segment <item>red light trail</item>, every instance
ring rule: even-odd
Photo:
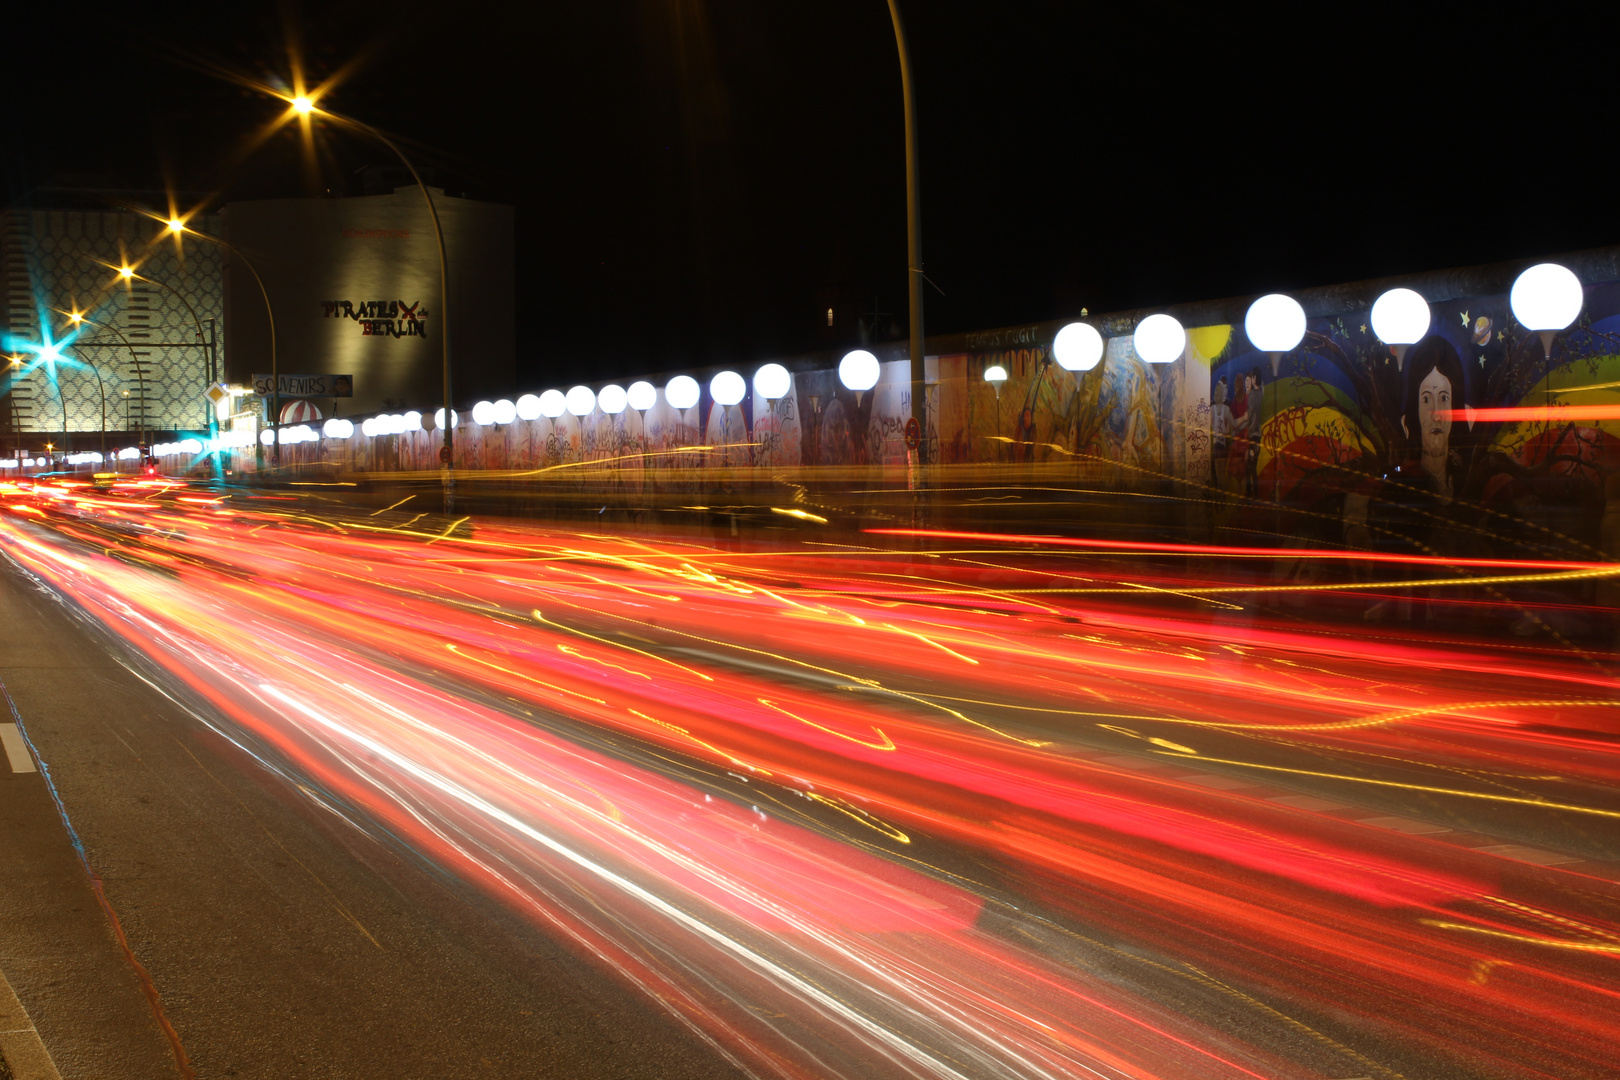
[[[1234,552],[1190,545],[1099,544],[1099,551],[1007,551],[1055,539],[909,529],[882,533],[996,546],[939,552],[760,543],[726,551],[685,538],[479,521],[471,538],[407,537],[352,520],[152,485],[119,492],[49,488],[0,490],[0,553],[73,604],[190,701],[217,732],[297,781],[309,799],[412,848],[575,943],[759,1076],[1405,1077],[1430,1067],[1518,1077],[1601,1077],[1620,1038],[1620,894],[1612,863],[1620,815],[1620,714],[1611,666],[1550,649],[1430,640],[1418,632],[1299,624],[1238,600],[1238,585],[1124,556]],[[1476,562],[1524,576],[1615,573],[1609,564]]]

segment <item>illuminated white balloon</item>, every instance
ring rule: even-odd
[[[471,417],[474,424],[480,426],[488,426],[495,423],[495,407],[492,402],[485,400],[476,403],[472,408]]]
[[[627,394],[623,388],[615,384],[606,385],[598,392],[597,401],[603,412],[612,415],[617,415],[623,412],[627,404]]]
[[[741,375],[733,371],[727,370],[719,373],[712,378],[710,384],[711,397],[720,405],[727,406],[738,404],[746,393],[746,384]]]
[[[1186,345],[1186,332],[1178,320],[1166,314],[1154,314],[1144,319],[1138,325],[1133,336],[1133,343],[1136,354],[1145,363],[1157,364],[1174,362],[1183,355]]]
[[[354,425],[352,421],[340,418],[332,418],[324,422],[323,431],[326,437],[337,439],[347,439],[353,436],[354,430]]]
[[[570,414],[576,417],[585,417],[595,410],[596,396],[590,388],[583,385],[577,385],[568,391],[565,401],[567,410]]]
[[[1059,366],[1068,371],[1089,371],[1098,364],[1104,355],[1104,341],[1099,332],[1089,324],[1077,322],[1064,326],[1054,338],[1052,349],[1054,357]]]
[[[406,432],[423,430],[422,419],[422,414],[414,409],[403,414],[404,426]]]
[[[1301,305],[1291,297],[1281,294],[1269,294],[1256,299],[1249,308],[1245,320],[1245,332],[1251,344],[1259,351],[1269,353],[1290,353],[1302,342],[1306,329],[1306,315]]]
[[[1427,334],[1433,314],[1428,303],[1419,293],[1407,288],[1397,288],[1386,291],[1378,297],[1371,308],[1369,321],[1376,336],[1387,345],[1410,345],[1419,341]]]
[[[515,410],[518,418],[527,421],[531,421],[540,417],[542,413],[539,397],[532,394],[524,394],[515,402]]]
[[[517,416],[515,403],[507,399],[501,399],[494,403],[493,409],[494,423],[502,425],[512,424]]]
[[[1007,380],[1008,374],[1007,370],[1001,365],[993,365],[986,368],[984,375],[984,380],[998,386]]]
[[[554,389],[548,389],[539,396],[539,404],[542,415],[553,420],[561,416],[566,410],[566,397],[561,391]]]
[[[445,410],[441,408],[435,411],[434,420],[435,428],[442,431],[445,427]],[[450,422],[449,426],[453,428],[459,425],[459,413],[452,409],[450,413]]]
[[[678,410],[683,410],[694,406],[699,400],[701,389],[695,379],[686,375],[678,375],[670,380],[665,389],[665,398],[670,406]]]
[[[840,362],[838,372],[841,383],[848,389],[859,392],[869,390],[876,385],[881,373],[880,363],[873,354],[865,350],[854,350],[844,356]]]
[[[765,400],[776,400],[786,396],[791,386],[791,376],[785,367],[777,363],[767,363],[757,370],[753,379],[754,390]]]
[[[630,407],[640,412],[644,412],[654,406],[657,400],[657,389],[651,384],[645,380],[634,382],[629,388],[627,394],[627,401]]]
[[[1519,275],[1511,289],[1510,304],[1514,315],[1525,328],[1534,331],[1560,331],[1571,325],[1579,314],[1584,301],[1584,292],[1579,280],[1573,272],[1560,264],[1542,263],[1531,267]]]

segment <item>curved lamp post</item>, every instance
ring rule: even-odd
[[[1397,362],[1397,372],[1402,371],[1406,350],[1426,336],[1432,319],[1432,313],[1428,303],[1419,293],[1407,288],[1397,288],[1386,291],[1378,297],[1371,308],[1369,321],[1375,334],[1393,353]]]
[[[376,128],[361,121],[318,107],[312,98],[303,93],[286,100],[300,117],[320,116],[352,128],[377,140],[395,155],[406,168],[419,188],[428,209],[437,242],[440,276],[439,321],[440,325],[444,411],[452,411],[451,352],[450,339],[448,258],[442,225],[432,194],[413,164],[393,141]],[[444,508],[446,513],[453,513],[455,488],[454,473],[454,427],[447,424],[443,429],[443,443],[441,455]]]
[[[101,402],[101,430],[100,451],[104,462],[106,457],[106,438],[107,422],[105,384],[98,366],[80,361],[78,366],[90,368],[97,378]],[[102,325],[77,312],[69,313],[69,322],[75,326],[85,324],[102,327]],[[133,358],[134,352],[132,345],[130,349]],[[66,423],[64,412],[64,428]]]
[[[914,92],[909,49],[897,0],[888,1],[899,57],[905,118],[908,243],[909,348],[911,384],[911,417],[917,421],[919,431],[927,433],[926,385],[922,282],[923,276],[920,230],[920,198]],[[927,438],[919,439],[918,464],[926,464]]]
[[[172,234],[193,236],[221,247],[243,263],[254,277],[264,303],[269,326],[272,384],[272,404],[271,431],[279,429],[280,417],[279,373],[274,315],[269,296],[262,278],[253,264],[240,250],[226,240],[191,228],[180,218],[170,218],[165,225]],[[279,468],[281,439],[273,434],[269,444],[272,450],[272,463]],[[120,270],[121,275],[130,268],[125,267]],[[132,271],[127,276],[134,276]]]

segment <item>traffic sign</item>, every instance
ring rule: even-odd
[[[920,426],[916,417],[907,419],[904,429],[905,444],[908,450],[917,450],[920,443]]]

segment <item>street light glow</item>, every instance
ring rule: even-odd
[[[838,370],[839,379],[845,387],[859,393],[872,389],[878,381],[881,373],[880,363],[872,353],[858,349],[846,354],[840,362]]]
[[[315,108],[314,102],[308,96],[300,94],[293,98],[291,102],[292,107],[299,115],[308,116]]]
[[[1382,293],[1371,307],[1370,320],[1374,333],[1385,345],[1402,346],[1414,344],[1423,338],[1431,325],[1432,314],[1428,303],[1419,293],[1407,288],[1395,288]]]
[[[734,371],[727,370],[719,373],[712,378],[710,384],[711,397],[719,404],[727,407],[738,404],[746,394],[746,384],[740,374]]]
[[[753,380],[754,390],[767,400],[776,400],[785,396],[791,387],[791,376],[783,365],[776,363],[768,363],[756,371]]]
[[[1054,357],[1061,368],[1070,371],[1085,371],[1093,369],[1101,360],[1105,350],[1103,338],[1094,327],[1086,323],[1075,322],[1064,326],[1054,338],[1052,349]]]
[[[588,386],[578,385],[569,390],[565,398],[566,409],[571,415],[581,418],[588,416],[596,409],[596,395]]]
[[[168,230],[173,233],[180,233],[185,231],[185,223],[176,216],[168,220],[167,225]]]
[[[1571,325],[1579,314],[1584,300],[1584,291],[1576,275],[1566,267],[1553,263],[1543,263],[1531,267],[1519,275],[1511,289],[1510,305],[1514,315],[1523,326],[1532,331],[1561,331]]]
[[[119,276],[126,280],[132,279],[135,275],[135,271],[132,267],[125,265],[118,269]]]
[[[1306,315],[1301,305],[1291,297],[1283,294],[1269,294],[1256,299],[1248,310],[1245,320],[1245,332],[1250,342],[1258,351],[1275,354],[1292,352],[1302,341],[1306,330]]]
[[[657,392],[655,387],[647,381],[642,380],[634,383],[629,387],[627,394],[627,400],[630,407],[642,413],[654,406],[657,400]]]
[[[1138,326],[1133,336],[1133,343],[1136,353],[1144,363],[1155,364],[1172,363],[1181,357],[1186,348],[1186,334],[1184,328],[1174,317],[1162,313],[1148,316]]]
[[[691,376],[679,375],[671,379],[665,389],[665,398],[671,407],[682,411],[697,404],[700,394],[699,384]]]

